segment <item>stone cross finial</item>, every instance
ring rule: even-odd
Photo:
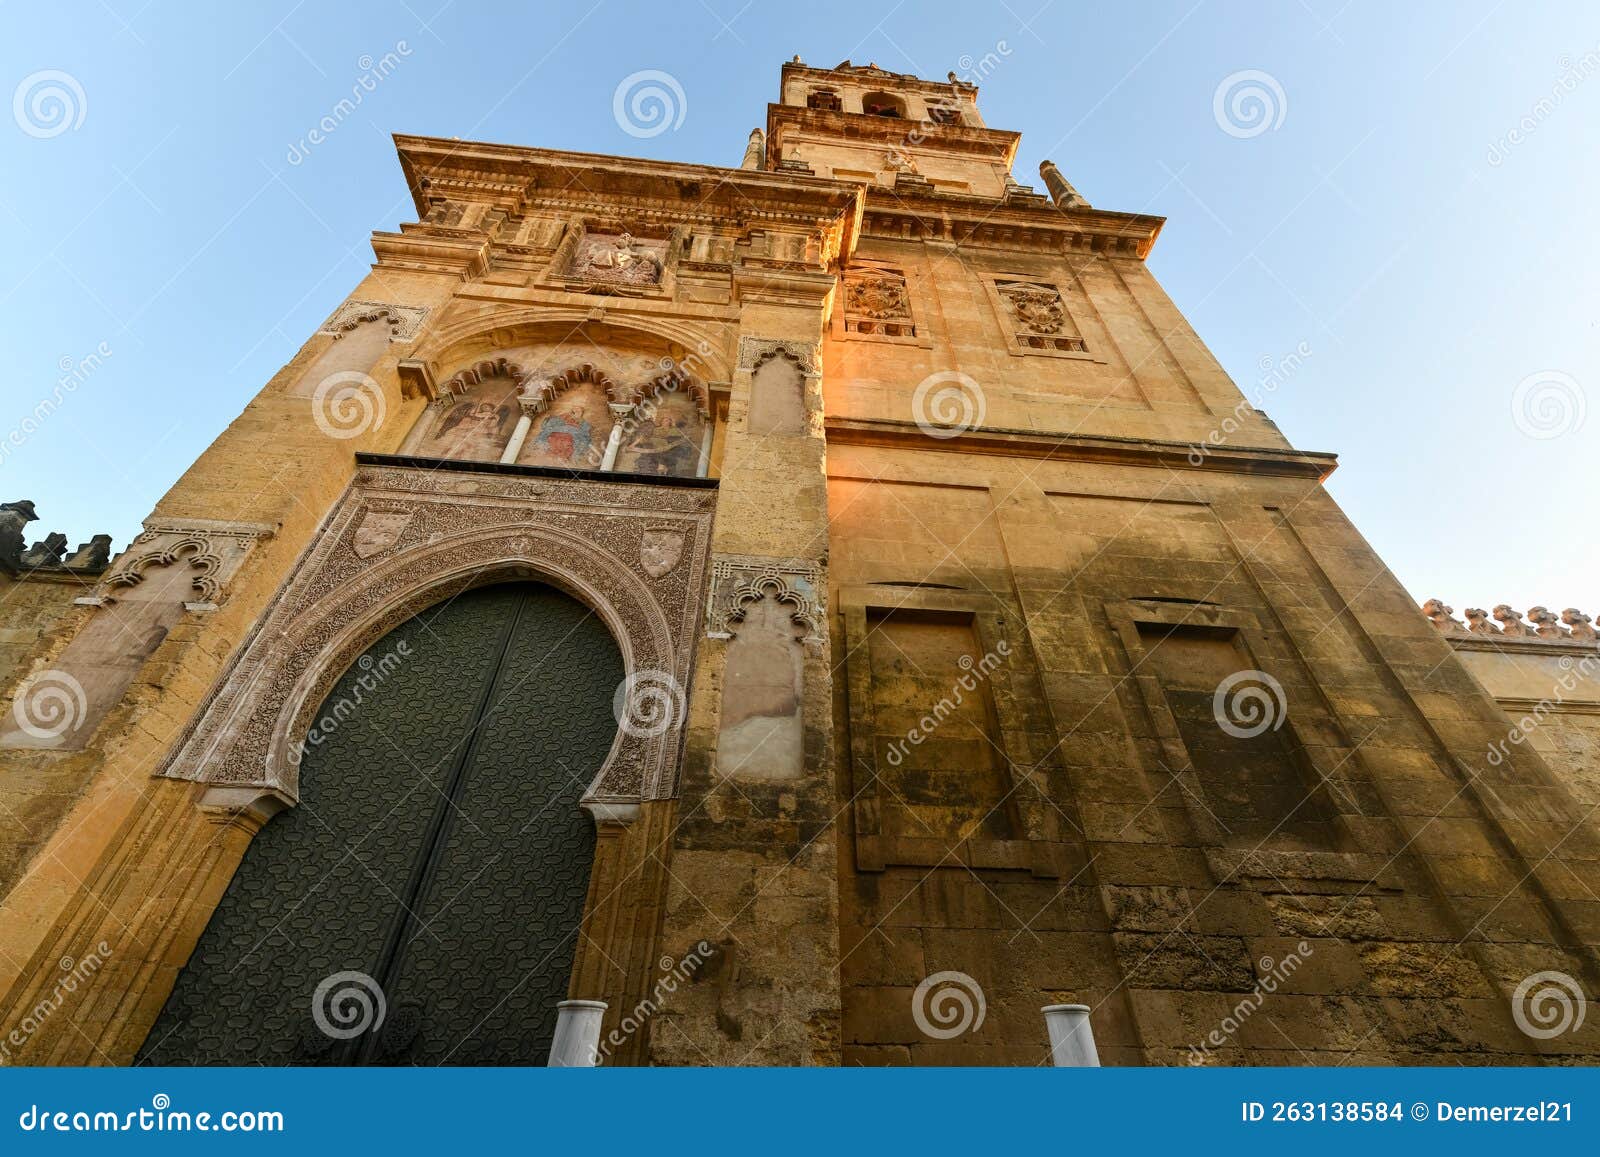
[[[1493,617],[1501,623],[1503,628],[1502,634],[1507,637],[1536,637],[1536,632],[1523,622],[1520,613],[1507,604],[1499,604],[1493,608]]]
[[[1488,621],[1488,612],[1481,608],[1467,608],[1464,612],[1469,632],[1474,634],[1491,635],[1497,635],[1501,633],[1500,629]]]
[[[1576,608],[1566,608],[1561,613],[1561,622],[1569,627],[1571,637],[1575,640],[1593,642],[1597,640],[1597,633],[1592,624],[1592,618]]]
[[[1453,608],[1436,598],[1425,601],[1421,610],[1437,630],[1444,634],[1450,635],[1467,633],[1465,626],[1458,620],[1453,617]]]

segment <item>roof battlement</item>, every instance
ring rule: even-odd
[[[30,500],[25,499],[0,504],[0,571],[13,576],[33,574],[96,578],[106,570],[111,560],[111,535],[98,534],[69,554],[66,534],[54,531],[25,549],[23,532],[28,522],[37,521],[35,504]]]

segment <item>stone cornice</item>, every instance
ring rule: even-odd
[[[394,143],[419,216],[426,216],[431,198],[442,196],[488,203],[509,213],[523,213],[537,203],[566,206],[586,200],[614,207],[621,200],[700,214],[711,212],[727,218],[779,212],[815,222],[855,220],[861,195],[859,186],[804,175],[728,168],[397,134]]]
[[[879,419],[827,418],[824,425],[829,443],[917,449],[922,451],[969,452],[1031,458],[1047,458],[1183,470],[1208,469],[1230,472],[1300,477],[1320,482],[1337,467],[1336,454],[1279,448],[1233,446],[1210,448],[1197,461],[1191,444],[1144,439],[985,427],[968,430],[953,438],[931,438],[916,422]]]
[[[1165,223],[1164,217],[1090,209],[1062,210],[1047,202],[1042,206],[1012,205],[970,195],[869,188],[862,216],[861,235],[979,247],[1054,252],[1094,252],[1146,260]]]
[[[1445,635],[1446,641],[1457,650],[1524,656],[1563,656],[1583,658],[1600,658],[1600,651],[1593,642],[1541,637],[1522,638],[1469,635]]]
[[[769,169],[776,168],[784,138],[794,135],[813,135],[831,142],[866,143],[882,147],[973,154],[1011,167],[1022,135],[1018,132],[965,124],[945,124],[769,103],[767,115],[766,156]],[[914,147],[908,140],[915,134]]]
[[[954,91],[974,99],[979,90],[977,85],[961,80],[938,81],[925,79],[912,74],[897,73],[872,65],[855,65],[849,60],[833,68],[814,67],[795,60],[782,64],[780,77],[785,82],[793,76],[806,76],[821,83],[836,82],[842,79],[857,80],[881,79],[894,82],[894,88],[905,91],[914,91],[926,96],[947,96]]]

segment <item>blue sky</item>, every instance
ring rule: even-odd
[[[936,78],[993,56],[979,99],[988,124],[1024,132],[1017,176],[1029,184],[1048,155],[1095,205],[1170,218],[1150,265],[1232,375],[1298,446],[1342,455],[1330,489],[1411,592],[1456,605],[1579,606],[1600,618],[1597,452],[1600,441],[1600,240],[1593,211],[1600,185],[1600,10],[1591,5],[1293,3],[1093,5],[1028,0],[950,5],[868,0],[776,6],[732,0],[520,6],[413,0],[398,4],[239,4],[216,8],[108,0],[7,7],[0,76],[14,115],[0,119],[0,332],[8,358],[0,416],[0,492],[39,503],[38,532],[61,529],[74,544],[104,530],[122,547],[160,495],[349,291],[371,263],[370,231],[393,228],[412,211],[389,136],[399,131],[735,166],[791,55],[825,67],[847,58]],[[617,82],[642,68],[671,72],[686,93],[682,126],[643,140],[623,133],[611,111]],[[1213,101],[1224,79],[1249,69],[1269,75],[1270,127],[1220,128]],[[399,64],[323,142],[292,165],[290,151],[389,52]],[[16,446],[19,425],[72,365],[99,352],[99,364]],[[1299,352],[1297,369],[1264,392],[1261,367]],[[67,96],[66,122],[28,99],[51,86]]]

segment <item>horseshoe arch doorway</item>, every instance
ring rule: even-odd
[[[620,651],[600,617],[576,599],[542,582],[514,582],[471,589],[404,622],[363,653],[328,694],[302,749],[299,804],[271,820],[254,839],[138,1055],[139,1064],[545,1064],[554,1028],[556,1003],[566,996],[594,849],[594,828],[577,803],[606,758],[616,730],[611,699],[624,674]]]

